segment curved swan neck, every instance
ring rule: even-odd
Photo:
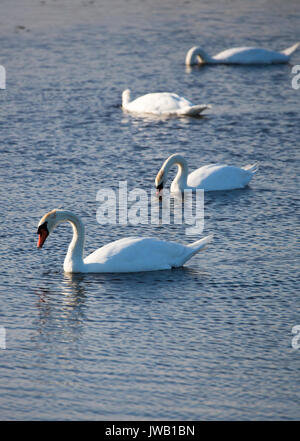
[[[199,47],[194,46],[196,47],[192,47],[187,53],[185,61],[186,65],[196,65],[202,63],[208,62],[212,62],[212,58],[202,49]]]
[[[122,106],[124,107],[129,104],[130,100],[130,91],[131,90],[127,89],[123,91],[122,96]]]
[[[56,216],[56,224],[63,222],[67,222],[71,223],[73,230],[73,236],[68,248],[67,254],[65,258],[64,265],[64,270],[68,272],[76,272],[83,264],[83,255],[85,235],[84,226],[80,218],[71,212],[69,211],[57,211]]]
[[[162,167],[162,168],[166,177],[170,169],[173,165],[177,165],[178,169],[176,176],[171,185],[171,191],[179,191],[183,192],[184,190],[187,186],[188,166],[186,161],[184,157],[178,154],[174,154],[169,157],[165,162]]]

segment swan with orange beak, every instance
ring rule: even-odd
[[[84,226],[79,216],[69,211],[56,209],[51,211],[42,217],[38,225],[38,232],[39,236],[37,247],[41,249],[45,241],[57,225],[63,222],[69,222],[73,229],[73,237],[69,246],[64,262],[64,271],[72,273],[112,273],[164,270],[182,266],[187,261],[194,255],[203,249],[212,239],[211,235],[186,245],[157,239],[150,237],[135,237],[123,238],[107,244],[98,249],[83,259],[85,233]]]

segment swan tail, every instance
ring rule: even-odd
[[[250,165],[246,165],[244,168],[243,166],[244,170],[245,170],[253,174],[254,174],[258,171],[259,167],[259,165],[256,161],[256,163]]]
[[[183,115],[196,116],[203,112],[203,111],[212,107],[211,105],[206,105],[196,105],[189,107],[188,106],[182,109],[178,112],[179,115]]]
[[[213,235],[209,235],[199,240],[188,245],[186,246],[190,248],[180,264],[180,266],[181,266],[193,256],[206,248],[207,244],[212,241],[213,237]]]
[[[299,41],[298,43],[297,43],[286,49],[281,52],[282,53],[287,56],[289,56],[299,47],[300,43]]]

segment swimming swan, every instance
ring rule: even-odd
[[[204,50],[196,46],[192,47],[187,53],[185,61],[186,65],[194,65],[206,63],[219,64],[260,64],[283,63],[287,63],[289,60],[292,53],[297,49],[300,44],[300,41],[292,46],[280,52],[254,47],[241,47],[228,49],[219,53],[211,58]]]
[[[204,248],[212,239],[212,235],[207,236],[202,239],[188,245],[184,245],[174,242],[169,242],[153,238],[144,238],[140,237],[124,238],[110,243],[100,248],[83,259],[84,239],[85,235],[84,230],[84,226],[80,218],[72,212],[56,209],[54,209],[42,217],[38,225],[38,230],[39,238],[37,244],[38,249],[42,247],[47,237],[59,223],[66,222],[72,223],[73,231],[73,237],[68,249],[64,262],[64,271],[71,273],[83,273],[130,272],[163,270],[181,266],[195,254]]]
[[[196,116],[206,109],[212,107],[209,105],[194,105],[188,100],[173,93],[164,92],[162,93],[150,93],[142,96],[130,102],[130,89],[125,89],[122,94],[122,108],[127,111],[136,113],[147,114],[154,114],[160,116]]]
[[[177,165],[178,171],[176,176],[171,185],[171,192],[182,192],[186,189],[204,189],[205,191],[228,190],[243,188],[247,185],[258,168],[258,164],[248,165],[242,168],[220,164],[212,164],[203,166],[189,174],[188,173],[188,166],[184,157],[179,154],[173,154],[165,161],[157,175],[155,180],[155,184],[159,194],[163,188],[165,181],[166,183],[168,172],[173,165]]]

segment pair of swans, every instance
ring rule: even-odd
[[[202,48],[195,46],[193,47],[187,52],[185,62],[189,66],[207,63],[212,64],[243,64],[247,65],[256,64],[262,64],[285,63],[289,62],[291,56],[300,44],[299,42],[284,50],[279,52],[266,49],[254,47],[240,47],[227,49],[213,56],[208,55]]]
[[[100,248],[86,257],[83,257],[85,233],[83,223],[77,215],[69,211],[54,209],[42,217],[38,225],[38,240],[37,247],[41,248],[49,235],[57,225],[63,222],[69,222],[73,229],[73,236],[64,263],[64,271],[72,273],[91,273],[130,272],[164,270],[182,266],[194,255],[204,249],[212,239],[212,234],[187,245],[150,238],[137,237],[125,238],[112,242]],[[155,181],[156,187],[161,191],[170,169],[173,165],[178,165],[178,173],[171,186],[171,191],[183,191],[187,188],[203,188],[207,190],[215,190],[241,188],[249,182],[256,170],[256,165],[241,168],[218,164],[204,166],[188,175],[188,167],[184,158],[178,154],[173,154],[165,161],[158,174]]]
[[[212,106],[205,104],[194,104],[185,98],[173,93],[166,92],[158,93],[149,93],[132,100],[131,99],[130,89],[125,89],[122,94],[122,108],[126,111],[138,114],[150,114],[162,117],[165,116],[198,116],[205,110]],[[207,63],[212,64],[246,64],[244,65],[257,64],[288,63],[293,52],[300,46],[300,42],[280,52],[254,47],[241,47],[228,49],[219,53],[214,56],[210,56],[201,48],[196,46],[191,48],[187,53],[185,63],[189,66]]]
[[[244,65],[257,64],[288,63],[293,52],[300,46],[300,42],[280,52],[254,47],[241,47],[228,49],[219,53],[214,56],[210,56],[201,48],[196,46],[191,48],[187,53],[185,63],[189,66],[207,63],[212,64],[246,64]],[[130,89],[125,89],[122,94],[122,108],[126,111],[138,114],[151,114],[159,116],[195,116],[199,115],[205,110],[212,106],[205,104],[194,104],[185,98],[173,93],[166,92],[158,93],[151,93],[141,96],[134,100],[131,100]]]

